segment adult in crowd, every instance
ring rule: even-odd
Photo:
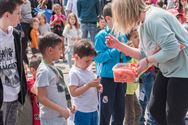
[[[76,14],[77,17],[77,0],[69,0],[67,1],[66,10],[66,15],[70,15],[68,14],[72,13]]]
[[[109,47],[114,47],[119,49],[119,50],[132,57],[140,60],[138,64],[137,71],[139,73],[143,72],[154,63],[159,69],[155,82],[150,100],[150,104],[149,109],[152,115],[156,119],[157,124],[162,125],[185,125],[185,116],[188,109],[188,74],[187,76],[188,68],[188,33],[174,16],[165,10],[155,7],[146,5],[143,0],[113,0],[112,5],[114,27],[116,31],[120,31],[126,33],[130,31],[134,26],[139,24],[140,49],[132,48],[126,45],[119,42],[110,35],[107,39],[107,43]]]
[[[22,44],[22,49],[23,59],[26,64],[28,64],[27,52],[26,52],[29,39],[29,37],[31,29],[30,24],[32,20],[32,17],[31,10],[32,12],[31,8],[31,4],[29,0],[23,0],[24,3],[23,4],[21,10],[21,27],[23,31],[24,35],[23,33]]]
[[[88,38],[88,32],[90,36],[92,42],[94,42],[94,38],[96,34],[97,30],[96,24],[97,22],[97,17],[99,14],[99,1],[97,0],[77,0],[77,13],[80,20],[81,25],[82,37],[83,38]]]

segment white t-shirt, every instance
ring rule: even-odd
[[[92,87],[83,94],[77,97],[73,97],[73,102],[76,106],[78,111],[85,112],[92,112],[97,111],[98,101],[97,93],[97,89],[94,87]],[[77,87],[82,86],[90,82],[94,79],[95,79],[95,74],[90,71],[81,69],[75,66],[73,66],[70,71],[69,74],[69,86],[73,85],[75,86],[79,86]]]
[[[71,39],[75,38],[79,38],[77,37],[81,38],[81,30],[80,29],[76,29],[75,25],[74,27],[73,25],[71,29],[70,28],[68,25],[66,25],[64,31],[63,32],[63,36],[67,38],[68,45],[69,47],[73,47],[73,46],[75,42],[76,41]]]
[[[13,27],[8,27],[8,33],[6,33],[0,29],[0,78],[3,85],[3,102],[10,102],[14,101],[18,99],[18,94],[20,91],[20,80],[17,68],[16,54],[15,51],[14,37],[12,33],[13,33]]]

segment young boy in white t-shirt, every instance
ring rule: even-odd
[[[100,78],[96,78],[93,72],[92,72],[87,69],[93,61],[93,59],[96,55],[96,53],[90,41],[83,39],[76,42],[73,49],[73,55],[75,59],[75,63],[74,65],[71,69],[69,73],[69,86],[70,92],[73,97],[73,101],[76,106],[77,110],[75,114],[75,125],[97,125],[98,121],[97,110],[98,105],[97,88],[101,87],[100,82]]]

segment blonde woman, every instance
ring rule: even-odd
[[[140,60],[138,66],[138,73],[145,71],[150,65],[155,64],[160,70],[155,81],[152,94],[150,100],[150,105],[149,109],[152,115],[155,119],[159,125],[185,125],[184,118],[188,109],[188,46],[188,34],[175,17],[168,12],[159,8],[154,7],[145,5],[144,0],[113,0],[112,4],[113,18],[115,31],[116,30],[126,33],[129,32],[134,26],[139,24],[139,29],[140,45],[139,49],[132,48],[118,41],[111,36],[107,36],[107,45],[110,47],[118,48],[119,50],[132,57]]]

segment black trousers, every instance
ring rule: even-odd
[[[109,125],[111,116],[112,116],[112,118],[111,125],[123,125],[123,123],[125,112],[125,96],[126,84],[124,83],[116,83],[113,78],[101,78],[101,83],[103,86],[103,92],[101,94],[101,98],[100,103],[101,101],[100,121],[100,125]]]
[[[152,94],[150,98],[149,111],[150,109],[151,114],[155,119],[158,124],[159,125],[185,125],[185,116],[188,109],[188,78],[168,78],[164,77],[160,71],[159,71],[154,85],[153,88]]]

